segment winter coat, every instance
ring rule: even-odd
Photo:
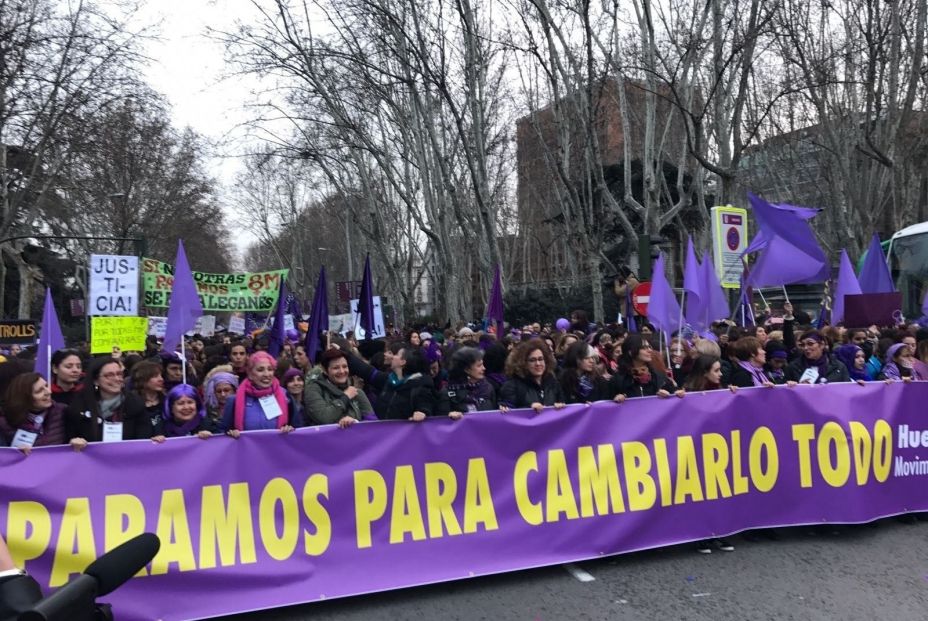
[[[66,405],[59,403],[54,404],[44,412],[44,417],[39,434],[33,446],[38,447],[64,444],[68,442],[66,435]],[[33,431],[26,422],[15,429],[10,426],[5,417],[0,416],[0,446],[10,446],[13,439],[18,429],[24,429],[28,431]]]
[[[66,413],[66,432],[68,440],[75,438],[82,438],[89,442],[100,442],[103,438],[103,420],[101,416],[98,397],[82,392],[74,398]],[[123,391],[123,401],[116,409],[110,421],[123,423],[122,436],[123,440],[148,439],[154,435],[151,420],[145,410],[144,402],[135,392]]]
[[[395,381],[395,376],[389,376],[379,397],[377,414],[380,419],[407,420],[418,410],[428,416],[438,415],[438,396],[434,388],[431,376],[416,373],[400,381]]]
[[[850,379],[848,371],[844,364],[837,360],[827,354],[822,354],[828,357],[825,374],[820,374],[815,383],[819,384],[841,382],[849,382]],[[803,374],[809,366],[804,357],[800,357],[790,362],[786,369],[786,377],[787,381],[799,382]]]
[[[346,416],[358,420],[363,420],[365,415],[370,414],[373,409],[364,391],[360,390],[354,399],[349,399],[344,391],[331,382],[327,376],[322,375],[306,383],[303,394],[304,414],[307,424],[334,424]]]
[[[650,380],[646,385],[638,383],[631,373],[621,368],[609,381],[609,388],[612,398],[619,394],[623,394],[628,398],[655,396],[659,390],[675,391],[676,387],[667,376],[649,364]]]
[[[484,379],[475,383],[461,382],[449,382],[440,392],[438,415],[446,416],[452,411],[464,413],[479,411],[493,411],[498,410],[498,404],[496,390],[488,380]]]
[[[559,383],[553,375],[547,374],[543,377],[540,385],[531,379],[519,377],[512,377],[501,387],[499,395],[499,404],[514,409],[530,408],[533,403],[540,403],[545,406],[552,406],[556,403],[565,403],[565,398]]]

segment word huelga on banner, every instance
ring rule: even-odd
[[[103,255],[91,255],[89,270],[90,300],[89,315],[114,316],[138,316],[139,259],[135,256]]]
[[[0,522],[16,565],[29,571],[44,588],[59,588],[99,555],[140,532],[155,532],[162,541],[160,552],[138,576],[107,597],[119,619],[176,621],[211,617],[587,559],[727,535],[747,529],[822,523],[859,523],[899,513],[928,510],[928,425],[923,417],[928,382],[905,384],[836,384],[692,393],[681,399],[648,398],[570,406],[560,410],[473,413],[458,421],[438,416],[417,424],[404,421],[361,422],[345,430],[332,425],[299,429],[289,434],[250,432],[235,440],[222,436],[90,445],[78,454],[66,446],[34,449],[28,458],[15,449],[0,449]]]
[[[105,317],[93,316],[91,320],[91,354],[110,353],[117,347],[122,351],[144,351],[146,346],[146,340],[148,325],[148,317]]]
[[[288,270],[282,269],[273,271],[249,273],[215,274],[193,271],[193,276],[204,311],[270,311],[275,307],[282,279],[286,278]],[[155,308],[168,308],[170,300],[170,294],[173,287],[173,265],[145,257],[142,262],[143,302],[146,307]]]
[[[30,320],[4,320],[0,322],[0,345],[25,344],[32,344],[36,342],[38,336],[37,323]]]

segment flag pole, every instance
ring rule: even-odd
[[[785,285],[781,286],[785,299],[786,304],[787,303],[791,303],[789,299],[787,291]]]
[[[181,353],[182,379],[182,383],[187,384],[186,356],[185,353],[185,335],[181,335]]]
[[[678,327],[678,336],[682,335],[683,317],[683,309],[685,301],[687,291],[684,289],[682,292],[681,297],[679,318]]]
[[[51,386],[51,369],[52,347],[50,341],[47,345],[47,349],[46,378],[50,390]]]

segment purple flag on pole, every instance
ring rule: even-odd
[[[273,327],[269,336],[268,349],[268,353],[275,358],[279,356],[286,338],[285,319],[285,315],[287,299],[287,290],[284,279],[281,277],[277,305],[274,317]]]
[[[626,328],[629,333],[634,333],[638,332],[637,322],[635,318],[635,311],[632,299],[632,292],[627,285],[626,288]]]
[[[728,318],[730,310],[729,305],[728,298],[718,279],[710,253],[706,253],[701,268],[703,284],[703,290],[705,293],[705,308],[706,318],[705,322],[708,327],[714,321]]]
[[[172,291],[170,299],[163,345],[163,352],[173,352],[184,338],[184,333],[195,328],[197,319],[203,315],[203,309],[184,249],[182,240],[179,238]]]
[[[55,351],[65,348],[65,342],[49,288],[46,288],[46,293],[42,320],[34,370],[45,378],[47,382],[51,383],[51,374],[50,370],[51,356]]]
[[[748,197],[757,223],[768,241],[752,267],[745,284],[755,287],[762,286],[778,286],[797,283],[809,284],[823,282],[830,276],[830,267],[826,256],[819,246],[806,219],[797,215],[793,211],[776,208],[766,201],[750,193]]]
[[[678,326],[680,311],[680,307],[673,291],[665,276],[665,263],[663,253],[661,253],[653,266],[650,298],[648,304],[648,319],[650,323],[660,330],[666,333],[668,337],[675,331]]]
[[[822,210],[817,208],[810,208],[790,205],[783,203],[781,204],[770,204],[771,207],[785,212],[802,220],[810,220],[816,216]],[[771,231],[767,228],[762,228],[751,241],[748,246],[742,254],[742,256],[751,253],[756,252],[766,247],[772,237]]]
[[[486,317],[488,321],[495,321],[496,333],[501,338],[504,325],[504,309],[500,266],[496,264],[494,279],[486,310]]]
[[[752,288],[745,283],[744,275],[742,273],[739,301],[735,314],[735,320],[736,324],[742,327],[749,327],[755,325],[755,321],[751,302],[752,294]]]
[[[865,294],[876,293],[892,293],[896,291],[878,235],[874,234],[867,252],[866,258],[859,275],[859,283],[861,292]]]
[[[315,364],[321,341],[321,332],[329,330],[329,314],[327,298],[327,281],[324,265],[320,270],[312,303],[309,329],[306,336],[305,347],[307,355],[312,363]]]
[[[707,329],[706,316],[707,302],[703,279],[701,273],[701,268],[694,249],[692,239],[688,237],[687,248],[684,271],[683,288],[686,293],[685,308],[686,323],[699,332]]]
[[[854,271],[853,267],[847,254],[846,250],[842,249],[838,273],[832,306],[832,324],[836,324],[844,320],[844,296],[849,295],[857,295],[863,293]]]
[[[366,258],[361,287],[358,312],[359,318],[359,323],[364,332],[364,340],[369,340],[373,338],[373,334],[375,327],[375,322],[373,296],[373,287],[369,254]]]

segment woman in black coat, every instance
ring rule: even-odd
[[[787,366],[785,375],[788,383],[800,383],[819,384],[841,382],[850,382],[850,377],[848,371],[844,364],[829,355],[824,337],[818,330],[811,330],[802,334],[799,344],[802,355]]]
[[[146,414],[144,403],[138,395],[125,389],[122,364],[109,356],[92,361],[82,392],[75,397],[68,409],[66,417],[66,429],[70,444],[77,450],[81,450],[90,442],[106,442],[150,438],[154,435],[151,420]]]
[[[420,348],[404,347],[391,359],[391,371],[387,377],[382,391],[377,401],[377,414],[380,419],[407,420],[420,422],[428,416],[436,415],[438,398],[429,369],[429,363]]]
[[[560,385],[554,375],[556,364],[553,354],[546,344],[540,339],[530,339],[519,344],[510,354],[506,364],[506,373],[509,378],[501,387],[499,401],[501,406],[514,409],[532,408],[537,414],[546,407],[551,406],[557,409],[564,407],[566,402]]]
[[[654,350],[650,343],[638,334],[631,334],[625,339],[618,369],[609,382],[609,390],[615,401],[620,401],[620,394],[627,398],[633,398],[650,396],[669,397],[672,393],[682,398],[685,394],[682,389],[677,390],[672,382],[667,376],[656,369],[651,363]]]
[[[439,415],[446,415],[455,420],[470,412],[498,410],[497,395],[494,387],[487,379],[483,359],[484,353],[476,347],[466,346],[458,349],[452,354],[448,371],[448,382],[441,392]]]
[[[560,378],[561,389],[564,394],[566,403],[588,403],[609,398],[608,382],[596,373],[596,363],[600,356],[599,352],[584,341],[578,341],[569,346],[565,353]]]

